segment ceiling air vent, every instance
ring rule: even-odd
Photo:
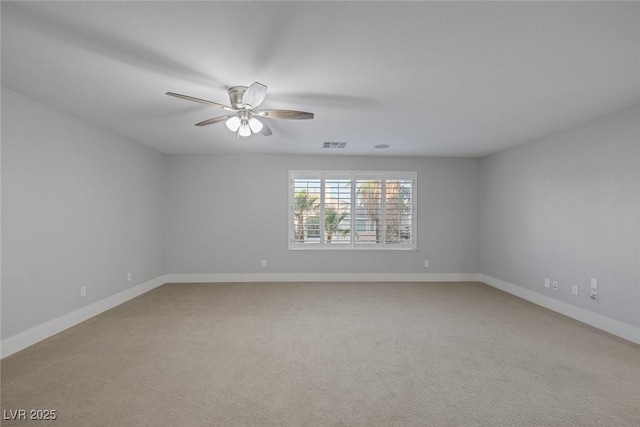
[[[323,148],[328,149],[342,149],[346,147],[347,142],[324,142],[323,144]]]

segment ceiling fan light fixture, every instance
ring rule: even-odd
[[[255,118],[251,118],[248,122],[250,128],[253,133],[258,133],[263,129],[263,125],[260,121]]]
[[[228,129],[234,132],[238,131],[241,125],[241,121],[239,117],[238,116],[234,116],[230,118],[229,118],[225,123]]]
[[[267,92],[267,86],[255,81],[251,86],[235,86],[228,89],[230,106],[199,98],[172,92],[165,92],[168,95],[186,100],[221,108],[234,114],[219,116],[196,123],[196,126],[204,126],[224,122],[228,129],[238,136],[247,137],[258,133],[264,136],[269,136],[273,134],[269,126],[254,117],[268,117],[272,119],[300,120],[313,119],[314,113],[292,110],[257,110],[264,100]]]

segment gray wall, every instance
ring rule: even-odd
[[[166,160],[163,154],[102,130],[3,87],[2,96],[2,339],[6,338],[163,274],[163,254]],[[87,286],[88,294],[84,299],[79,297],[80,286]],[[134,279],[129,283],[125,275],[130,271]]]
[[[403,273],[477,273],[479,268],[478,257],[479,161],[475,159],[356,157],[348,156],[201,155],[172,155],[169,160],[167,229],[166,242],[166,273],[367,273],[380,272]],[[288,234],[288,171],[292,169],[373,170],[416,170],[418,175],[418,251],[291,251],[287,250]],[[424,259],[430,259],[431,269],[424,269]],[[259,267],[262,258],[268,261],[267,269]]]
[[[572,129],[483,158],[481,162],[481,273],[558,299],[635,326],[640,326],[640,106],[601,118]],[[595,303],[587,299],[590,277],[599,279],[599,302]],[[556,291],[542,287],[545,276],[559,282],[561,288]],[[580,296],[570,295],[573,284],[580,286]]]

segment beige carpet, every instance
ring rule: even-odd
[[[640,347],[479,283],[237,283],[233,284],[167,284],[1,361],[1,410],[34,409],[56,409],[58,420],[32,422],[3,421],[3,425],[74,426],[587,426],[640,426]]]

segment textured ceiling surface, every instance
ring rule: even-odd
[[[328,153],[370,155],[433,156],[481,156],[537,138],[640,102],[640,2],[5,2],[1,2],[2,25],[2,85],[130,139],[168,153],[278,153],[327,154],[322,147],[324,141],[348,141],[347,148]],[[223,114],[222,110],[164,95],[171,91],[228,104],[227,88],[257,81],[269,86],[264,108],[304,110],[316,113],[312,121],[268,120],[275,135],[238,138],[221,123],[197,128],[194,123]],[[385,150],[374,149],[379,144],[391,145]]]

